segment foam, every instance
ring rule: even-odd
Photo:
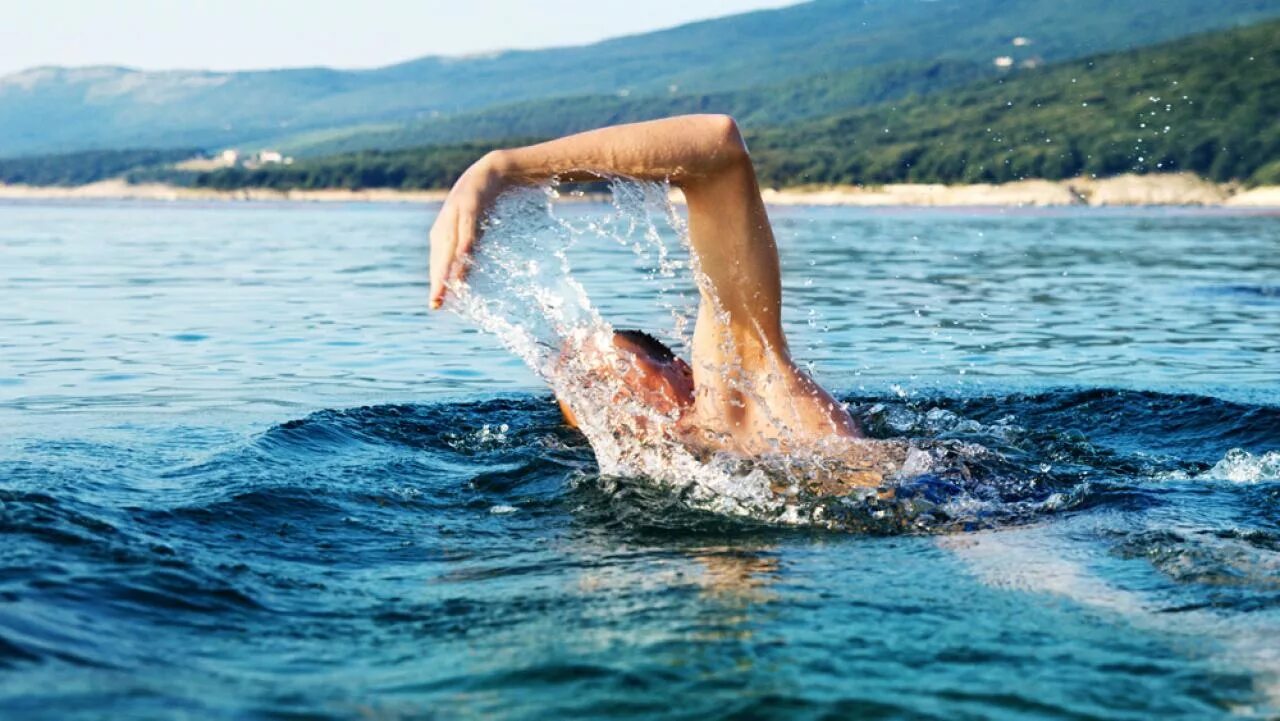
[[[618,374],[600,374],[601,363],[625,364],[611,344],[613,330],[575,277],[570,252],[580,243],[615,243],[631,248],[671,323],[654,331],[676,346],[687,346],[694,311],[693,288],[709,288],[687,247],[687,228],[669,198],[667,184],[613,180],[612,212],[567,218],[557,215],[556,187],[522,188],[504,194],[488,216],[464,283],[454,289],[450,308],[495,337],[540,376],[573,411],[594,452],[602,475],[647,478],[678,494],[682,501],[697,509],[779,523],[847,527],[849,519],[914,514],[921,509],[920,501],[876,506],[874,488],[849,493],[847,485],[832,482],[868,470],[850,459],[897,457],[900,470],[893,479],[926,473],[937,467],[941,455],[896,441],[866,441],[867,449],[851,454],[850,441],[841,438],[803,453],[779,452],[749,459],[725,453],[694,452],[675,434],[676,420],[634,400]],[[742,394],[754,395],[750,375],[729,366],[718,371]],[[956,510],[973,514],[978,500],[958,497]],[[783,431],[778,448],[787,448],[785,424],[776,423]],[[840,503],[831,504],[832,487],[839,488]],[[730,348],[723,357],[736,357]]]
[[[612,326],[603,318],[574,274],[569,252],[580,242],[613,242],[629,246],[648,268],[647,281],[657,286],[658,302],[668,309],[672,326],[657,331],[675,344],[687,342],[691,304],[679,285],[696,272],[679,249],[664,238],[673,234],[679,244],[686,238],[683,222],[667,198],[669,189],[665,184],[614,181],[613,212],[602,218],[572,221],[556,215],[555,187],[517,189],[501,197],[486,221],[483,238],[474,254],[465,284],[453,290],[457,300],[449,306],[501,342],[540,376],[573,410],[595,454],[602,475],[643,476],[679,492],[690,505],[713,512],[792,522],[801,520],[771,488],[777,481],[760,468],[743,469],[728,457],[697,458],[673,436],[674,420],[629,399],[617,378],[595,372],[601,362],[625,363],[611,348]]]

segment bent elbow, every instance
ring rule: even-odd
[[[745,158],[747,154],[747,146],[736,120],[732,116],[725,114],[711,115],[718,143],[726,153]]]
[[[699,118],[705,126],[706,137],[711,146],[710,157],[714,159],[714,165],[721,167],[739,165],[750,162],[746,145],[738,125],[732,116],[725,114],[709,114]]]

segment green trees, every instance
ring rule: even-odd
[[[1005,182],[1027,178],[1061,179],[1078,176],[1189,171],[1219,182],[1280,183],[1280,21],[1189,38],[1169,44],[1039,68],[1021,68],[950,91],[902,98],[868,107],[770,127],[752,119],[785,114],[786,102],[847,108],[843,95],[872,93],[907,81],[842,74],[789,87],[758,88],[712,96],[639,99],[628,104],[597,99],[560,99],[557,113],[539,114],[541,105],[509,106],[512,116],[530,113],[526,127],[544,137],[594,126],[672,113],[731,110],[739,117],[764,185]],[[300,159],[292,164],[191,173],[157,170],[155,165],[191,156],[192,151],[121,151],[0,161],[0,182],[74,185],[128,172],[133,179],[157,179],[217,189],[259,187],[280,189],[361,188],[447,189],[469,164],[492,148],[530,142],[529,137],[383,151],[367,151]],[[953,78],[973,71],[972,66],[938,64],[928,67],[899,65],[894,72]],[[471,132],[496,131],[511,119],[493,115],[490,127],[477,118]]]
[[[521,144],[532,141],[515,139],[501,143],[471,143],[386,152],[374,151],[337,155],[324,158],[299,160],[289,165],[274,165],[248,169],[239,167],[222,169],[198,174],[192,178],[192,184],[198,187],[226,190],[248,187],[257,187],[281,190],[337,188],[355,190],[371,188],[414,189],[436,189],[449,187],[470,164],[487,152],[503,145]]]
[[[1276,182],[1280,152],[1280,22],[1195,37],[1160,46],[1035,69],[1020,69],[958,89],[770,128],[752,126],[749,98],[773,103],[751,91],[736,97],[745,107],[739,114],[762,182],[766,185],[1003,182],[1029,178],[1061,179],[1078,176],[1191,171],[1216,181]],[[446,188],[474,160],[493,147],[528,142],[515,139],[498,142],[437,146],[399,151],[350,153],[255,170],[225,170],[196,177],[195,184],[217,188],[256,186],[275,188]],[[541,126],[548,136],[598,124],[708,108],[679,106],[673,99],[673,106],[638,104],[622,115],[608,115],[604,106],[566,102],[558,125]],[[792,89],[811,98],[821,88],[805,87]],[[848,76],[834,76],[833,87],[849,82]]]
[[[1003,182],[1026,178],[1060,179],[1078,175],[1191,171],[1217,181],[1273,182],[1271,165],[1280,155],[1280,23],[1270,22],[1253,27],[1201,36],[1147,49],[1102,56],[1040,69],[1015,71],[1002,80],[976,83],[963,89],[754,133],[748,138],[763,182],[777,186],[807,183],[964,182]],[[839,162],[824,164],[812,160],[832,151],[840,156]],[[796,168],[804,168],[806,177],[797,180]]]
[[[136,150],[91,151],[60,155],[30,156],[0,160],[0,183],[45,186],[69,186],[82,185],[120,176],[135,170],[160,166],[177,162],[199,155],[200,151],[196,149],[179,149],[159,150],[144,149]]]

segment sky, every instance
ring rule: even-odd
[[[4,39],[0,44],[0,76],[39,65],[121,65],[146,69],[199,69],[232,70],[321,65],[344,68],[375,67],[426,55],[456,55],[511,48],[532,48],[585,43],[743,11],[796,4],[789,0],[0,0]]]

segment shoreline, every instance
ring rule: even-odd
[[[198,188],[190,188],[156,183],[142,184],[130,184],[119,178],[78,186],[36,186],[0,184],[0,200],[128,200],[173,201],[252,202],[420,202],[426,203],[443,201],[448,191],[438,190],[406,191],[380,188],[355,191],[339,189],[281,191],[261,188],[249,188],[227,191]]]
[[[1032,179],[1000,184],[947,185],[941,184],[891,184],[880,186],[816,186],[762,191],[766,203],[777,205],[836,206],[994,207],[1113,207],[1180,206],[1257,208],[1280,208],[1280,186],[1262,186],[1249,189],[1235,183],[1212,183],[1190,173],[1151,175],[1125,175],[1099,179],[1077,178],[1055,181]]]
[[[1280,208],[1280,186],[1264,186],[1248,189],[1234,183],[1213,183],[1190,174],[1161,174],[1157,175],[1125,175],[1102,179],[1077,178],[1059,181],[1026,180],[997,185],[889,184],[881,186],[806,186],[779,190],[765,189],[762,194],[767,204],[793,206],[1038,207],[1085,206],[1094,207],[1183,206],[1258,208]],[[380,188],[353,191],[340,189],[282,191],[258,188],[224,191],[155,184],[132,185],[117,179],[74,187],[7,185],[0,184],[0,200],[128,200],[240,202],[372,202],[439,203],[448,195],[444,190],[408,191]],[[680,201],[678,190],[673,199]]]

